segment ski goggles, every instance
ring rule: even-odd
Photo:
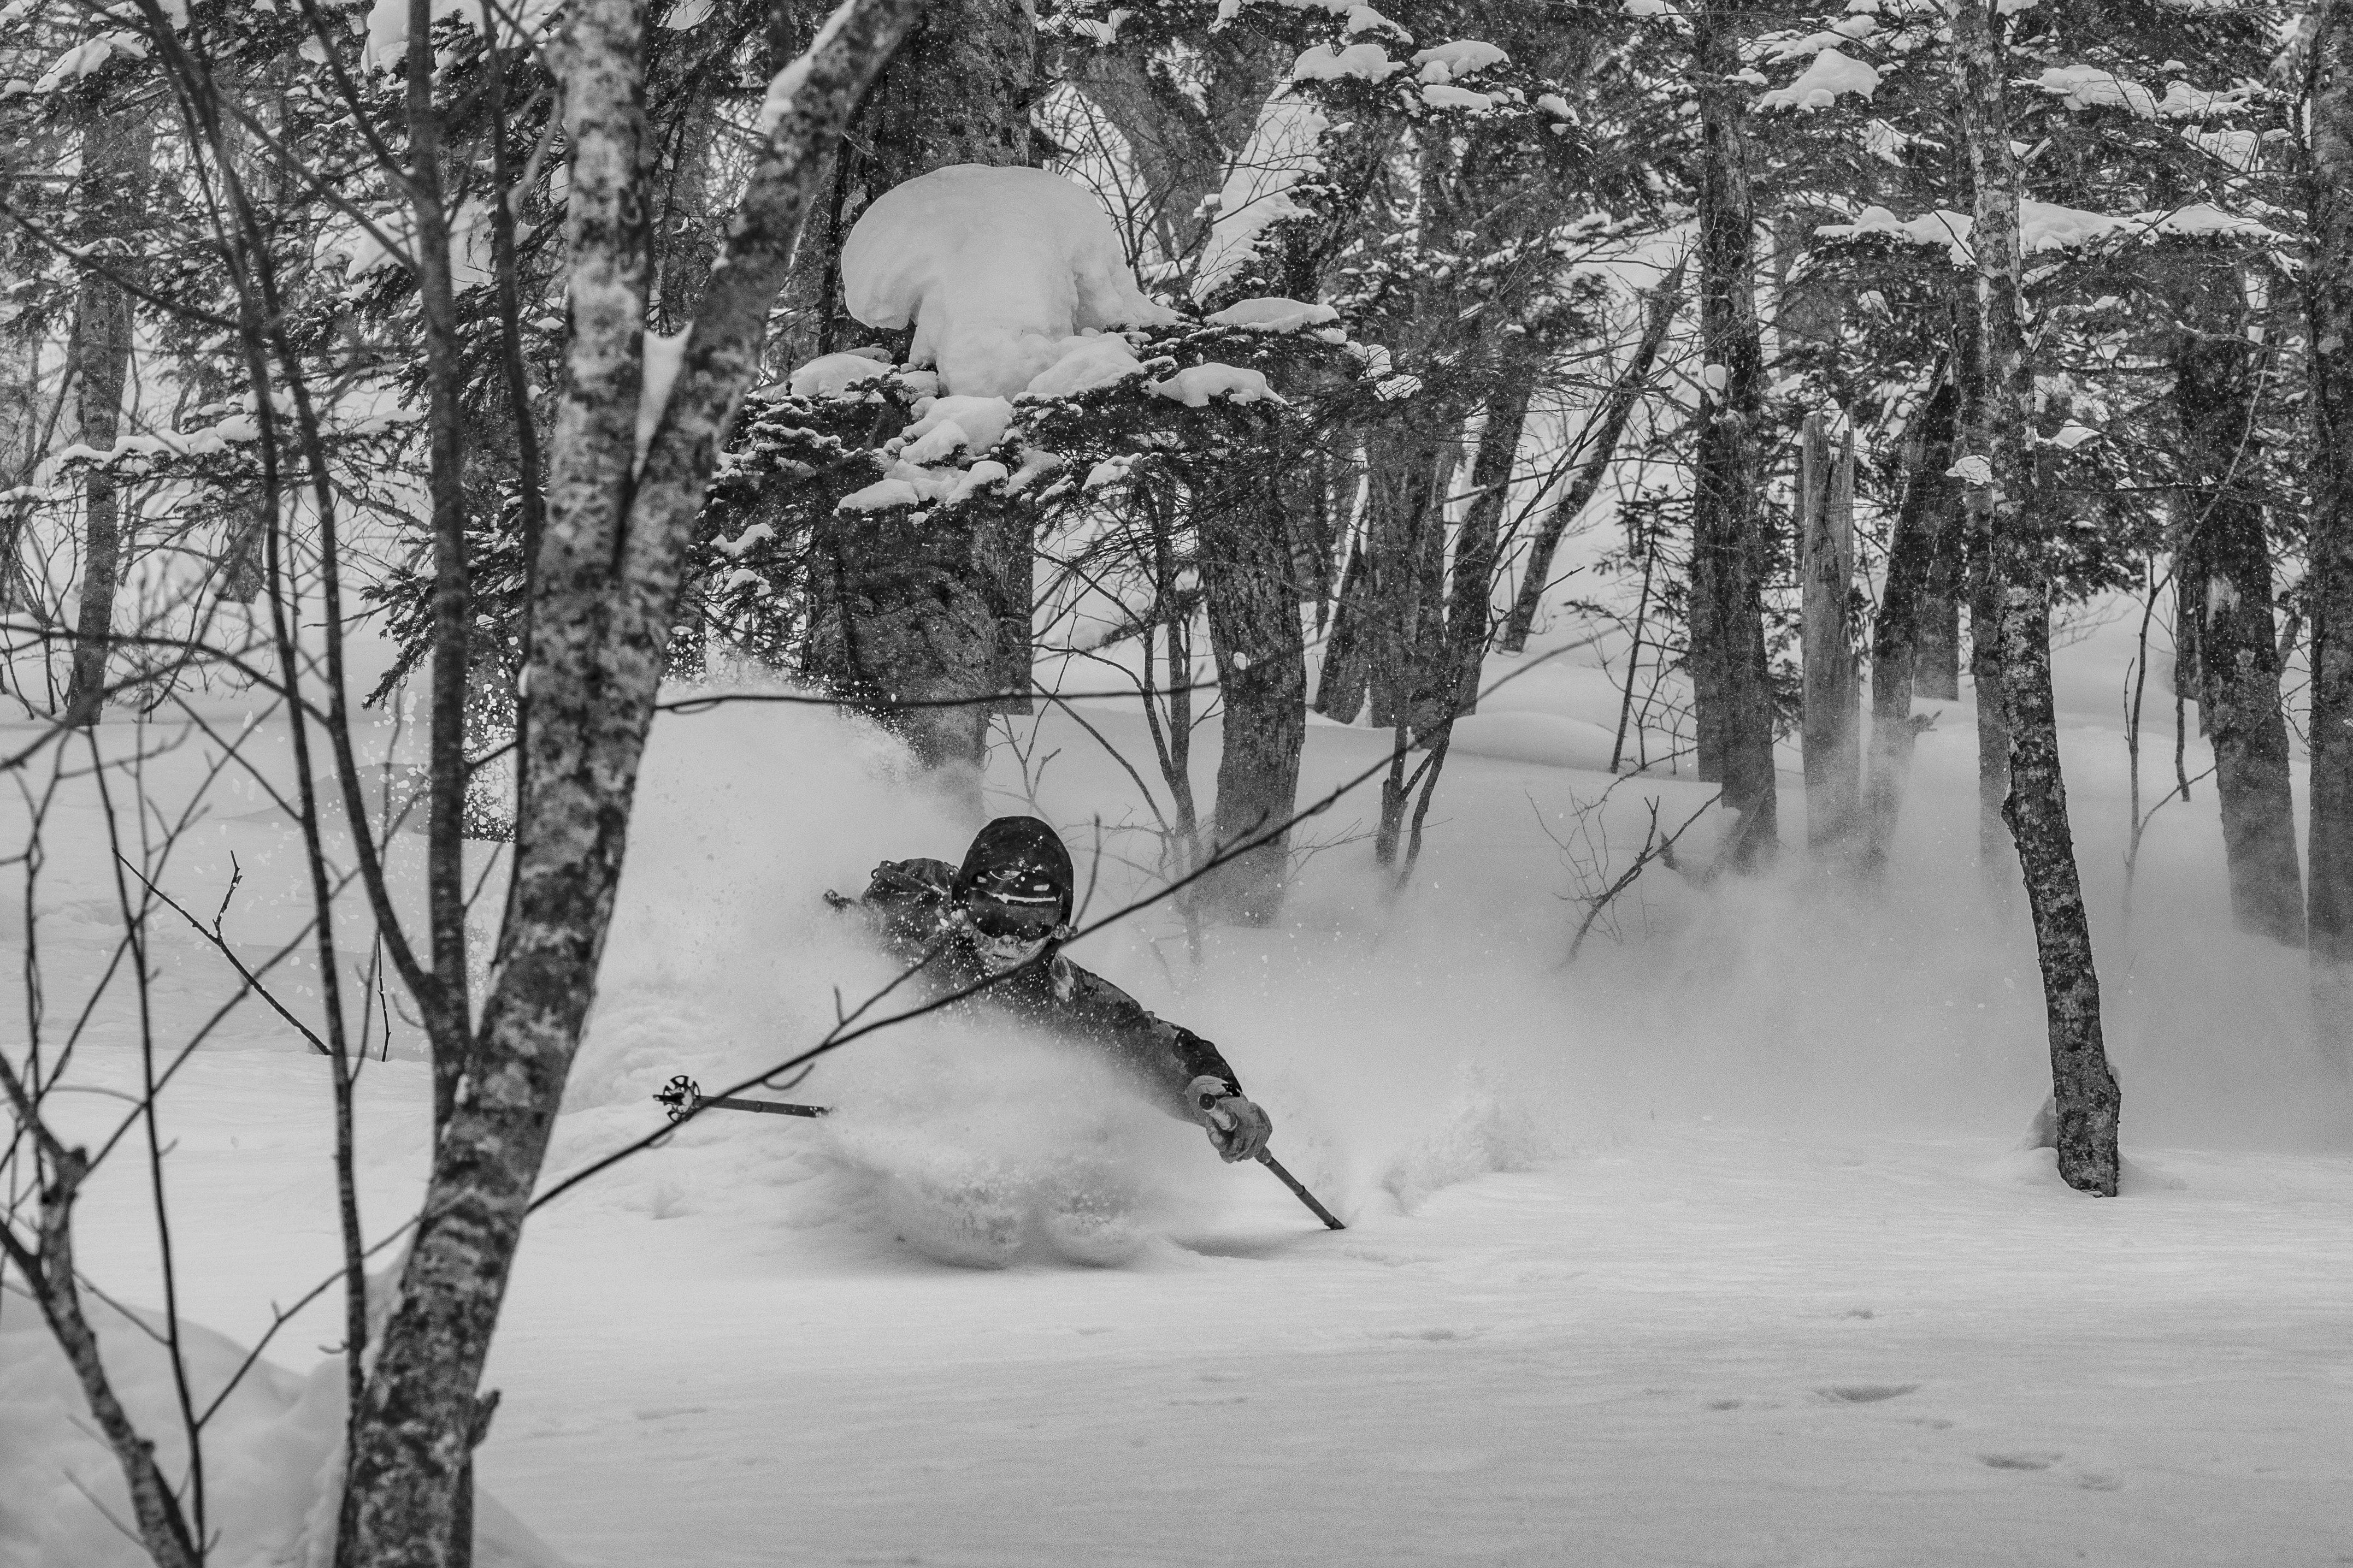
[[[967,915],[975,930],[985,937],[997,940],[1038,941],[1050,937],[1060,923],[1060,900],[1039,903],[1011,903],[976,897],[967,902]]]

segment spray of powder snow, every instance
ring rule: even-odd
[[[1967,717],[1926,735],[1891,888],[1872,898],[1815,875],[1794,848],[1775,875],[1705,884],[1655,867],[1620,907],[1625,941],[1598,938],[1565,970],[1573,881],[1549,837],[1609,782],[1586,770],[1470,754],[1453,759],[1415,888],[1397,898],[1357,843],[1314,858],[1272,928],[1204,928],[1198,951],[1165,905],[1084,939],[1071,952],[1160,1014],[1216,1040],[1275,1122],[1274,1152],[1352,1222],[1411,1212],[1461,1181],[1564,1155],[1615,1158],[1658,1125],[1737,1121],[1833,1148],[1861,1131],[2009,1142],[2026,1131],[2050,1083],[2039,978],[2021,907],[1990,908],[1978,893]],[[966,1261],[1115,1260],[1134,1236],[1194,1237],[1302,1224],[1303,1216],[1264,1173],[1221,1167],[1198,1130],[1165,1117],[1071,1049],[1030,1041],[982,1016],[931,1018],[871,1037],[828,1059],[796,1095],[842,1106],[826,1125],[714,1113],[598,1185],[608,1202],[657,1215],[708,1213],[866,1258],[923,1251]],[[894,973],[856,923],[824,908],[821,889],[857,889],[880,858],[959,855],[974,826],[927,801],[886,736],[816,709],[741,709],[659,725],[606,978],[553,1168],[561,1169],[644,1129],[650,1092],[680,1070],[713,1089],[795,1053]],[[2134,922],[2120,924],[2108,735],[2071,731],[2068,760],[2107,1000],[2110,1048],[2126,1091],[2126,1146],[2327,1146],[2344,1132],[2314,1110],[2337,1102],[2303,1018],[2300,956],[2227,934],[2211,823],[2179,813],[2144,843]],[[1082,731],[1047,714],[1039,756],[1060,749],[1035,807],[1064,829],[1101,911],[1150,889],[1145,836],[1112,830],[1098,862],[1091,822],[1134,819],[1133,784]],[[1373,762],[1385,736],[1316,725],[1302,774],[1306,799]],[[1675,822],[1712,792],[1665,779],[1612,797],[1612,840],[1638,844],[1648,795]],[[1103,1248],[1055,1247],[1053,1218],[1113,1214]],[[1140,718],[1104,703],[1089,719],[1113,742],[1149,755]],[[1329,837],[1373,808],[1352,798],[1316,827]],[[1215,767],[1213,725],[1195,765]]]
[[[574,1072],[551,1169],[565,1169],[645,1130],[653,1091],[681,1072],[712,1093],[800,1052],[898,973],[856,916],[828,908],[822,890],[860,891],[878,861],[922,855],[957,859],[976,824],[952,816],[913,779],[902,748],[871,726],[810,707],[747,705],[659,722],[649,750],[629,859],[591,1028]],[[1215,1215],[1218,1166],[1200,1131],[1149,1105],[1119,1072],[1081,1049],[1029,1038],[977,1006],[944,1012],[881,1031],[828,1058],[788,1096],[836,1108],[825,1121],[712,1112],[593,1185],[590,1200],[663,1218],[705,1213],[752,1227],[809,1233],[838,1250],[868,1257],[907,1247],[946,1261],[992,1266],[1048,1258],[1102,1265],[1138,1256],[1165,1229]],[[921,1000],[904,989],[881,1003],[877,1017]]]

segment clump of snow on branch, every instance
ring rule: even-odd
[[[1317,46],[1300,54],[1290,77],[1294,81],[1344,79],[1353,78],[1378,83],[1406,68],[1404,63],[1390,59],[1384,48],[1377,43],[1361,42],[1345,46]]]
[[[1215,398],[1229,397],[1234,402],[1284,401],[1270,388],[1263,374],[1256,370],[1213,363],[1182,369],[1170,378],[1149,384],[1147,390],[1156,395],[1179,402],[1188,407],[1205,407]]]
[[[2224,238],[2284,247],[2285,237],[2254,219],[2232,214],[2210,204],[2194,204],[2179,208],[2118,215],[2099,213],[2027,199],[2020,202],[2021,249],[2027,254],[2063,250],[2113,241],[2137,239],[2149,244],[2165,238]],[[1944,208],[1906,221],[1884,207],[1865,207],[1852,223],[1820,226],[1815,232],[1820,238],[1833,240],[1874,237],[1912,245],[1944,247],[1956,267],[1974,263],[1969,245],[1973,218]]]
[[[1757,100],[1760,110],[1786,109],[1810,110],[1831,108],[1841,93],[1852,93],[1870,100],[1880,84],[1880,73],[1873,68],[1834,48],[1822,47],[1804,71],[1786,88],[1763,93]]]
[[[2084,65],[2050,67],[2026,84],[2062,100],[2066,108],[2079,110],[2109,107],[2125,109],[2140,119],[2156,118],[2159,105],[2154,94],[2143,84],[2100,68]]]
[[[1281,332],[1326,325],[1338,320],[1338,311],[1327,304],[1304,302],[1282,297],[1250,298],[1205,318],[1208,325],[1239,327],[1254,331]]]
[[[1175,313],[1146,297],[1136,283],[1110,219],[1089,192],[1045,170],[965,165],[936,170],[887,192],[862,214],[841,251],[845,301],[851,316],[872,327],[915,329],[910,363],[936,366],[944,393],[980,396],[1012,396],[1085,344],[1081,333],[1174,322]]]
[[[792,395],[807,398],[830,398],[843,396],[855,388],[880,381],[892,373],[885,352],[876,347],[822,355],[793,370],[787,384]]]
[[[1424,83],[1447,83],[1509,61],[1508,53],[1493,44],[1473,40],[1457,40],[1419,51],[1411,57],[1411,63],[1419,68],[1419,79]]]

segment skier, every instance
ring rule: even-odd
[[[1172,1115],[1201,1124],[1224,1161],[1254,1160],[1268,1142],[1271,1120],[1246,1095],[1216,1046],[1190,1031],[1157,1018],[1116,986],[1063,957],[1059,947],[1070,936],[1075,883],[1071,858],[1052,827],[1033,816],[1008,816],[991,821],[975,838],[960,868],[931,858],[883,862],[860,900],[828,894],[838,908],[860,907],[873,918],[883,940],[909,963],[924,963],[924,972],[944,990],[959,990],[992,974],[1005,976],[980,993],[1024,1021],[1109,1054],[1141,1078]]]

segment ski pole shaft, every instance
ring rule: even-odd
[[[1256,1158],[1282,1182],[1296,1197],[1331,1230],[1345,1230],[1345,1225],[1327,1209],[1304,1185],[1294,1177],[1268,1152],[1261,1150]]]
[[[666,1107],[669,1119],[675,1122],[702,1108],[712,1108],[822,1119],[831,1108],[780,1101],[702,1095],[694,1080],[685,1075],[678,1075],[652,1098]]]
[[[819,1119],[828,1114],[831,1108],[797,1103],[752,1100],[726,1097],[702,1097],[697,1101],[700,1106],[754,1112],[772,1113]]]

